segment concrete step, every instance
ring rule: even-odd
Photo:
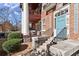
[[[38,48],[35,50],[39,51],[42,49]]]
[[[72,41],[66,40],[65,41],[61,41],[59,42],[55,45],[50,46],[49,50],[50,50],[51,55],[56,54],[54,55],[61,56],[70,56],[74,53],[79,50],[79,39],[78,41],[74,41],[70,40]]]
[[[45,51],[47,48],[47,44],[50,44],[51,40],[52,42],[53,37],[51,37],[46,41],[44,42],[46,43],[44,43],[36,49],[36,50],[41,52],[44,48]]]
[[[44,43],[49,44],[50,44],[51,41],[47,41]]]
[[[41,47],[40,45],[40,49],[44,49],[46,47],[42,45]]]
[[[48,43],[43,43],[43,46],[46,46],[47,44]]]
[[[49,44],[53,39],[53,37],[50,38],[46,41],[44,42],[47,43]]]

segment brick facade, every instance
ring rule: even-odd
[[[46,11],[43,11],[42,14],[42,20],[45,19],[45,25],[42,27],[46,30],[43,32],[42,31],[42,35],[47,35],[51,36],[53,34],[54,30],[54,26],[52,25],[55,25],[54,21],[55,23],[54,19],[53,14],[54,16],[54,11],[58,10],[57,9],[51,12],[46,15]],[[69,8],[69,20],[68,18],[69,23],[69,27],[66,27],[70,29],[68,29],[69,31],[69,33],[67,38],[70,39],[74,40],[78,40],[79,36],[79,25],[78,28],[78,32],[77,34],[74,30],[74,10],[75,6],[74,8],[74,3],[69,4],[70,7]],[[78,18],[78,26],[79,24],[79,17]],[[61,8],[65,7],[63,6],[63,4]],[[79,6],[78,5],[78,9],[79,11]],[[79,16],[79,12],[78,13]]]
[[[42,35],[46,35],[51,36],[53,33],[53,12],[52,12],[47,15],[44,14],[43,16],[44,16],[42,20],[46,19],[45,20],[45,25],[42,27],[46,30],[43,32],[42,31]]]

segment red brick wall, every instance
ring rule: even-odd
[[[45,19],[45,26],[43,26],[45,30],[45,32],[42,32],[42,35],[46,35],[51,36],[53,32],[53,12],[50,12],[47,16],[45,11],[44,13],[43,11],[42,16],[42,18]]]

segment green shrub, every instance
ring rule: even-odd
[[[0,40],[0,51],[2,51],[2,44],[7,40]]]
[[[19,39],[11,39],[13,40],[8,40],[3,43],[2,46],[3,50],[8,53],[12,52],[20,48],[21,42],[21,40]]]
[[[12,32],[8,34],[8,39],[14,39],[21,38],[21,33],[13,32]]]

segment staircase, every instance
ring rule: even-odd
[[[37,55],[41,56],[45,56],[51,53],[49,53],[49,47],[50,49],[51,45],[57,44],[58,41],[61,41],[66,39],[66,27],[64,27],[58,34],[56,37],[53,37],[53,36],[48,39],[48,40],[43,42],[43,44],[42,44],[32,52],[32,55],[36,56],[34,55],[39,56]]]
[[[53,39],[55,37],[50,37],[50,38],[37,48],[33,51],[31,55],[38,56],[43,56],[47,55],[47,45],[50,44],[50,43]]]

